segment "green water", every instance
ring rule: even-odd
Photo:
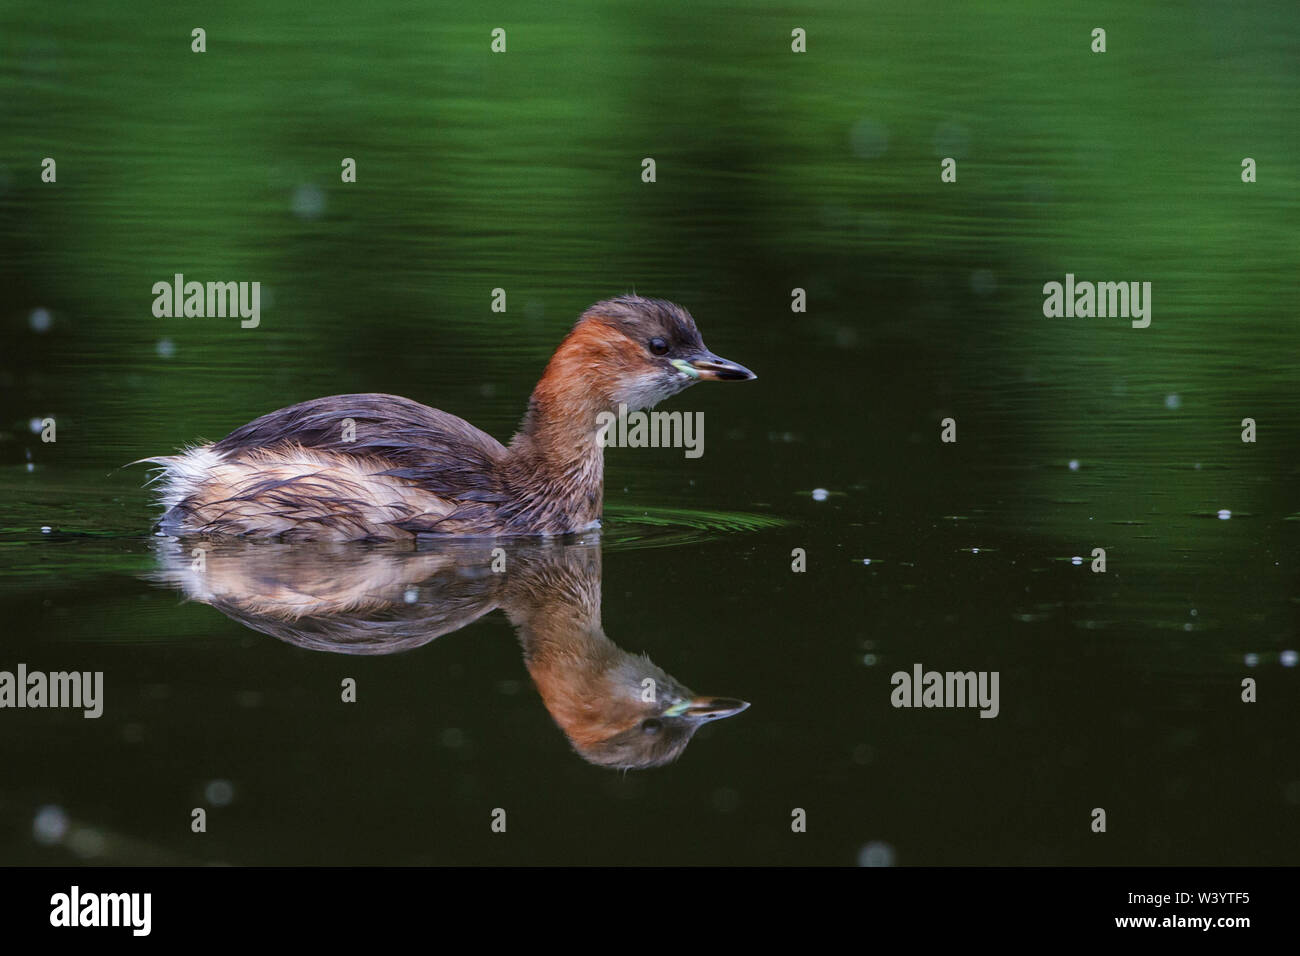
[[[103,670],[105,715],[0,709],[0,862],[461,863],[857,863],[868,844],[896,863],[1296,863],[1300,808],[1297,337],[1300,17],[1291,3],[1092,6],[828,3],[812,14],[773,4],[501,4],[484,13],[431,3],[62,5],[5,2],[0,17],[0,668]],[[595,543],[603,632],[696,690],[750,701],[750,710],[701,729],[677,763],[651,770],[614,772],[576,754],[524,669],[520,635],[499,609],[409,650],[352,656],[278,640],[169,581],[139,458],[214,438],[271,409],[328,393],[390,391],[456,413],[505,441],[551,351],[583,307],[631,289],[684,303],[712,349],[757,371],[755,383],[692,388],[666,407],[705,413],[706,453],[620,448],[607,453],[606,527]],[[1000,672],[1000,714],[892,708],[890,674],[913,667]],[[229,318],[155,318],[151,286],[180,272],[197,281],[260,281],[260,326]],[[1152,282],[1151,322],[1043,316],[1043,283],[1078,280]],[[444,566],[422,576],[411,557],[358,552],[355,567],[379,561],[419,615],[445,611]],[[190,832],[191,809],[209,807],[208,833]],[[790,52],[793,27],[807,30],[808,53]],[[193,27],[207,29],[207,53],[190,52]],[[1107,53],[1089,51],[1095,26],[1107,28]],[[339,701],[345,677],[358,681],[358,703]],[[807,313],[791,313],[791,289],[807,290]],[[488,49],[496,26],[508,30],[506,54]],[[1258,680],[1258,702],[1240,701],[1244,677]],[[494,807],[510,818],[506,835],[489,831]],[[342,158],[357,159],[357,182],[340,181]],[[942,158],[957,160],[957,182],[940,182]],[[791,833],[792,809],[807,810],[807,833]],[[1107,833],[1090,832],[1095,807],[1107,809]],[[1242,183],[1242,158],[1257,161],[1258,182]],[[43,158],[57,160],[57,182],[41,182]]]

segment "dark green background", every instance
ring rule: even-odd
[[[855,862],[867,842],[888,842],[898,863],[1300,863],[1297,673],[1280,656],[1297,645],[1297,174],[1300,170],[1300,16],[1293,3],[1093,4],[1087,12],[1043,4],[636,4],[255,3],[0,3],[0,667],[104,669],[106,716],[0,711],[0,862]],[[499,614],[408,655],[358,661],[286,647],[149,583],[151,510],[134,459],[221,434],[269,409],[336,391],[392,391],[452,411],[506,440],[549,353],[585,305],[633,289],[687,305],[712,349],[757,371],[757,383],[692,389],[668,407],[706,413],[706,454],[621,449],[608,453],[604,626],[698,690],[750,699],[751,711],[705,731],[672,768],[619,776],[574,757],[530,687],[508,624]],[[891,709],[888,674],[914,664],[1001,671],[1002,715]],[[1043,317],[1041,286],[1070,272],[1082,279],[1153,282],[1153,323]],[[153,318],[151,286],[178,271],[193,279],[262,282],[262,321]],[[33,842],[32,817],[46,804],[61,806],[83,832],[82,854]],[[188,816],[211,778],[231,780],[236,799],[193,836]],[[338,679],[351,674],[366,691],[357,707],[337,705]],[[1105,576],[1069,563],[1097,546],[1109,551]],[[59,441],[43,445],[28,422],[55,416]],[[489,810],[509,809],[508,836],[488,833]],[[1259,703],[1239,703],[1241,677],[1259,679]],[[942,417],[958,419],[958,444],[938,442]],[[789,833],[791,808],[809,811],[808,834]],[[489,53],[489,32],[508,29],[508,54]],[[958,183],[938,181],[943,156],[958,159]],[[791,288],[808,290],[808,314],[790,313]],[[1088,830],[1096,806],[1111,814],[1105,836]],[[794,26],[808,30],[808,53],[789,52]],[[341,158],[357,159],[358,183],[340,182]],[[790,572],[791,548],[807,549],[808,573]],[[58,183],[39,182],[43,157],[57,159]],[[1093,27],[1107,28],[1108,52],[1089,52]],[[507,289],[509,312],[489,311],[492,288]],[[1258,421],[1259,442],[1240,442],[1242,418]],[[207,29],[207,53],[189,52],[194,26]],[[640,182],[644,156],[657,159],[658,183]],[[1240,182],[1245,156],[1258,161],[1258,183]]]

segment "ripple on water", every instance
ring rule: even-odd
[[[787,522],[774,516],[746,513],[657,507],[648,509],[623,506],[607,506],[601,538],[604,548],[611,551],[676,546],[715,540],[737,533],[751,533],[785,526]]]

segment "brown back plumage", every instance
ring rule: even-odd
[[[504,498],[495,477],[495,465],[506,455],[500,442],[456,416],[398,396],[379,393],[364,393],[332,396],[307,401],[269,413],[237,429],[212,446],[213,451],[229,456],[251,449],[290,443],[316,450],[380,460],[390,464],[383,474],[417,481],[433,493],[457,500],[499,502]],[[344,424],[351,420],[355,439],[346,441]]]

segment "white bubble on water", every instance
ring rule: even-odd
[[[326,198],[324,192],[318,187],[312,184],[304,184],[297,187],[293,195],[291,207],[294,214],[300,218],[309,219],[319,218],[324,212],[326,205]]]
[[[33,836],[36,841],[44,845],[56,845],[62,842],[69,828],[68,818],[64,810],[56,805],[44,805],[38,809],[33,821]]]
[[[419,595],[418,590],[413,587],[405,590],[403,597],[404,604],[414,604],[418,601]]]
[[[176,351],[175,345],[172,339],[168,338],[162,338],[156,344],[155,349],[158,356],[162,358],[170,358],[174,356]]]
[[[864,867],[889,867],[895,865],[896,853],[891,844],[881,841],[871,841],[861,848],[858,855],[858,865]]]
[[[1295,667],[1300,657],[1296,650],[1292,649],[1282,650],[1280,657],[1280,661],[1284,667]]]
[[[1082,556],[1072,556],[1071,561],[1072,565],[1078,566],[1083,564],[1083,560]]]
[[[1165,396],[1164,403],[1166,409],[1175,410],[1181,407],[1181,397],[1176,393],[1172,393]]]
[[[204,792],[206,801],[211,805],[217,807],[224,807],[230,805],[234,796],[234,788],[230,781],[222,779],[215,779],[206,784]]]
[[[43,333],[49,330],[52,325],[52,315],[48,309],[42,308],[36,308],[29,314],[28,321],[29,327],[34,331],[38,333]]]
[[[1217,516],[1220,520],[1229,520],[1232,515],[1231,511],[1227,509],[1222,509],[1218,511]]]
[[[884,154],[888,148],[889,134],[887,127],[873,119],[863,118],[853,125],[850,136],[851,146],[854,155],[863,159],[874,159]]]
[[[812,491],[812,498],[816,501],[825,501],[829,496],[829,490],[822,488],[817,488]]]
[[[1078,471],[1080,467],[1080,462],[1077,460],[1071,460],[1068,464],[1069,470],[1074,471]]]
[[[1246,653],[1244,656],[1244,662],[1247,667],[1256,667],[1259,661],[1259,655],[1256,653]]]
[[[972,292],[978,295],[988,295],[995,291],[997,287],[996,277],[992,270],[985,268],[972,270],[969,281]]]

